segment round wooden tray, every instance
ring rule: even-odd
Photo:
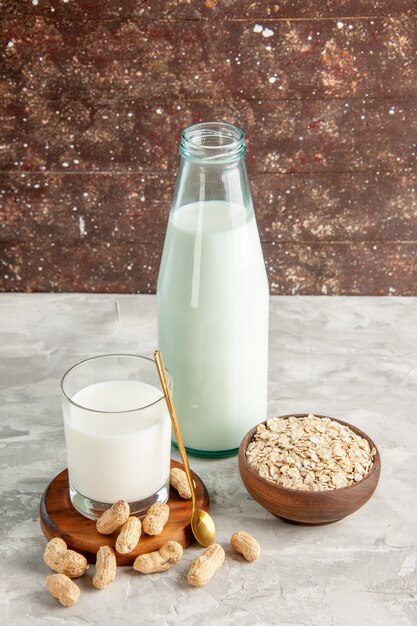
[[[97,550],[103,545],[110,545],[114,547],[118,532],[108,535],[103,535],[97,532],[95,522],[81,515],[72,505],[69,494],[68,470],[64,470],[53,479],[43,494],[40,505],[40,523],[43,534],[49,540],[55,537],[61,537],[67,543],[67,547],[83,554],[90,563],[95,563]],[[177,492],[171,488],[168,502],[170,509],[169,519],[161,535],[157,536],[150,536],[142,534],[138,545],[134,551],[127,555],[117,554],[117,565],[132,565],[137,555],[157,550],[170,539],[178,542],[185,548],[195,541],[190,524],[192,505],[191,501],[180,498]],[[192,472],[196,487],[197,505],[204,510],[209,511],[210,503],[208,492],[203,482],[196,474]],[[171,467],[183,467],[180,463],[171,459]]]

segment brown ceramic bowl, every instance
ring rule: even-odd
[[[367,435],[357,428],[340,420],[334,420],[352,429],[355,433],[368,440],[369,444],[376,449],[373,465],[369,473],[359,482],[346,487],[320,492],[301,491],[282,487],[268,481],[260,476],[249,464],[246,458],[246,450],[256,431],[256,426],[248,432],[241,443],[238,458],[239,468],[242,480],[247,490],[254,499],[273,514],[289,522],[310,525],[319,525],[338,521],[351,514],[364,505],[372,496],[378,483],[381,467],[380,455],[375,444]],[[296,417],[304,417],[308,414],[292,414]],[[290,414],[278,417],[289,418]],[[327,417],[318,414],[317,417]]]

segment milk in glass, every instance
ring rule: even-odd
[[[70,482],[73,489],[86,498],[103,503],[113,503],[120,499],[130,502],[144,500],[159,490],[166,483],[169,473],[171,426],[165,402],[161,400],[162,391],[147,383],[135,380],[110,380],[92,384],[78,390],[64,406],[64,420]]]

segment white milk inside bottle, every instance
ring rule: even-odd
[[[174,399],[185,443],[188,449],[202,452],[235,450],[249,428],[266,418],[268,343],[268,288],[259,237],[254,214],[249,213],[244,206],[223,201],[210,201],[202,203],[193,203],[183,206],[170,216],[158,286],[159,343],[167,367],[174,379]]]

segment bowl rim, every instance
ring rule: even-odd
[[[362,480],[347,486],[329,490],[319,491],[308,491],[284,487],[262,477],[248,462],[246,456],[246,450],[256,431],[257,427],[261,424],[266,424],[269,418],[257,424],[245,434],[239,447],[238,460],[245,464],[245,469],[256,479],[276,490],[279,493],[291,494],[295,495],[302,494],[307,497],[315,498],[326,497],[337,494],[345,493],[349,490],[352,490],[369,482],[376,472],[378,472],[377,482],[378,481],[381,468],[381,459],[379,451],[374,441],[364,432],[355,426],[340,419],[314,413],[293,413],[285,415],[278,415],[277,418],[287,419],[291,417],[299,418],[313,415],[316,417],[333,420],[352,429],[355,433],[366,439],[376,452],[372,466],[370,470]]]

